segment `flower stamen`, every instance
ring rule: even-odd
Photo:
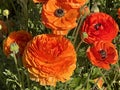
[[[100,23],[96,24],[94,27],[97,31],[101,25]]]
[[[99,52],[101,56],[102,59],[105,59],[107,56],[107,54],[105,50],[100,50]]]
[[[60,17],[64,16],[64,14],[65,14],[63,9],[59,8],[60,9],[56,9],[54,13],[55,16]]]

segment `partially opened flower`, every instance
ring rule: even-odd
[[[94,82],[97,83],[98,88],[101,89],[102,89],[104,82],[103,78],[101,77],[94,79]]]
[[[87,55],[89,59],[92,64],[101,68],[103,68],[107,70],[110,69],[110,64],[115,64],[118,60],[118,53],[115,47],[112,43],[103,41],[97,41],[92,45],[94,46],[89,47],[87,51]]]
[[[30,76],[31,79],[36,81],[40,83],[42,85],[48,85],[55,86],[57,81],[65,82],[65,81],[70,79],[70,77],[73,73],[73,72],[76,67],[76,54],[74,48],[72,44],[68,39],[63,37],[64,36],[59,36],[51,34],[41,34],[43,35],[39,35],[33,38],[33,40],[28,43],[26,48],[24,52],[23,58],[23,62],[24,66],[28,69]]]
[[[52,29],[52,30],[55,35],[57,31],[59,33],[67,34],[68,31],[76,27],[77,25],[76,21],[79,14],[79,11],[75,9],[71,9],[64,6],[66,5],[61,5],[59,1],[55,0],[49,0],[48,2],[43,5],[42,14],[42,21],[46,27]]]
[[[8,37],[4,40],[3,45],[3,50],[6,56],[7,56],[11,55],[9,54],[13,52],[10,51],[10,48],[11,44],[15,43],[18,44],[19,48],[19,53],[22,55],[28,41],[30,41],[32,39],[32,35],[26,31],[22,30],[18,31],[15,31],[10,33]]]
[[[82,27],[82,31],[81,31],[82,33],[86,32],[88,34],[88,38],[85,38],[85,41],[88,43],[94,43],[92,42],[102,40],[111,42],[116,36],[118,32],[119,29],[117,24],[113,18],[107,14],[103,13],[99,12],[101,13],[94,13],[88,16],[84,22]]]

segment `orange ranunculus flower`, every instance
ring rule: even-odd
[[[19,47],[19,53],[22,55],[26,45],[28,41],[30,41],[32,39],[32,35],[26,31],[22,30],[18,31],[15,31],[10,33],[8,37],[4,40],[3,45],[3,50],[6,56],[9,56],[10,52],[11,53],[10,49],[10,45],[14,43],[17,43]]]
[[[88,38],[83,39],[88,43],[94,43],[92,42],[102,40],[111,42],[116,36],[118,32],[119,28],[117,24],[113,18],[107,14],[103,13],[99,12],[101,13],[94,13],[87,17],[83,24],[82,29],[81,33],[82,31],[82,33],[85,32],[88,34]]]
[[[0,20],[0,32],[7,33],[8,29],[4,21]]]
[[[56,0],[49,0],[48,2],[43,5],[42,14],[42,21],[46,27],[50,28],[51,30],[52,28],[53,34],[57,34],[53,32],[59,32],[65,34],[70,30],[76,27],[77,25],[76,21],[79,14],[79,11],[75,9],[71,9],[67,8],[63,5],[59,4],[61,3]]]
[[[24,65],[28,70],[30,74],[30,78],[38,82],[42,85],[48,85],[55,86],[57,81],[65,82],[65,81],[70,79],[70,75],[71,76],[73,72],[76,67],[76,53],[74,49],[74,47],[70,41],[62,36],[51,34],[41,34],[43,35],[39,35],[33,38],[33,40],[28,43],[23,55],[23,63]]]
[[[112,43],[103,41],[96,41],[93,45],[93,46],[88,48],[87,53],[87,55],[89,59],[92,64],[101,68],[103,68],[107,70],[111,68],[110,67],[109,65],[111,64],[115,64],[118,60],[118,55],[117,50],[116,50],[114,45]]]

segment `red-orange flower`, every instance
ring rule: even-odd
[[[118,60],[118,55],[117,50],[116,50],[114,45],[112,43],[103,41],[96,41],[93,45],[93,46],[88,48],[87,53],[87,55],[89,59],[92,64],[101,68],[103,68],[107,70],[111,68],[110,67],[109,65],[111,64],[115,64]]]
[[[78,10],[74,9],[67,8],[66,6],[62,4],[62,6],[59,1],[55,0],[49,0],[48,2],[43,5],[42,14],[42,21],[46,27],[50,28],[51,30],[52,28],[53,33],[56,34],[57,33],[54,33],[55,32],[59,32],[59,31],[63,33],[64,34],[65,34],[70,30],[77,26],[77,25],[76,21],[79,14]]]
[[[10,49],[10,45],[14,43],[17,43],[19,47],[19,53],[22,55],[26,45],[28,41],[30,41],[32,39],[32,35],[29,33],[23,30],[19,30],[21,31],[15,31],[10,33],[8,37],[4,40],[3,45],[3,50],[6,56],[9,56],[10,52],[11,53]]]
[[[88,43],[94,43],[92,42],[102,40],[111,42],[116,36],[118,32],[119,29],[117,24],[113,18],[107,14],[103,13],[94,13],[92,14],[86,18],[86,19],[83,24],[82,29],[82,33],[85,32],[88,34],[88,38],[85,38],[85,41]]]
[[[73,71],[76,67],[76,54],[74,48],[72,44],[68,39],[63,37],[64,36],[59,36],[51,34],[41,34],[43,35],[39,35],[33,38],[33,40],[29,42],[24,52],[23,57],[23,63],[24,65],[28,70],[30,74],[30,78],[38,82],[42,85],[48,85],[55,86],[57,81],[66,82],[64,81],[69,80],[71,75],[72,75]]]

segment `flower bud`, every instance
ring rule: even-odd
[[[4,10],[3,11],[3,15],[7,17],[8,19],[9,11],[10,10],[6,9]]]
[[[88,34],[85,32],[84,31],[82,35],[83,39],[88,38]]]
[[[15,54],[17,54],[19,51],[19,45],[18,47],[17,43],[12,43],[10,46],[10,51],[14,53]]]
[[[91,12],[96,13],[94,12],[99,12],[99,8],[98,8],[97,4],[94,4],[91,9]]]

